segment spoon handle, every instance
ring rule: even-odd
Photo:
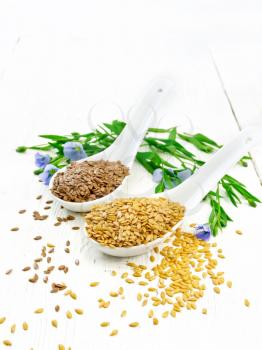
[[[208,192],[214,188],[219,180],[224,176],[229,169],[239,161],[241,157],[245,155],[253,146],[255,146],[262,141],[262,126],[254,126],[246,128],[242,131],[234,138],[214,154],[214,156],[204,165],[191,176],[191,177],[176,188],[165,192],[168,198],[174,201],[184,204],[188,211],[197,206]]]
[[[161,103],[168,94],[174,85],[173,81],[165,78],[154,80],[145,94],[139,102],[133,107],[128,116],[127,124],[122,132],[108,150],[109,160],[121,160],[125,165],[130,166],[132,165],[138,149],[148,128],[156,122],[157,115],[156,114],[157,109]]]

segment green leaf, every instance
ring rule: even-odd
[[[170,131],[170,129],[156,128],[150,128],[149,127],[148,132],[161,133],[166,133]]]
[[[164,191],[165,190],[165,186],[162,180],[155,188],[155,193],[160,193]]]
[[[195,134],[194,136],[198,141],[203,142],[207,144],[209,144],[218,148],[222,147],[219,145],[213,140],[209,138],[203,134],[199,133]]]
[[[176,127],[172,129],[171,130],[169,134],[169,139],[175,140],[177,135],[177,128]]]

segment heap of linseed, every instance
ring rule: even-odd
[[[63,200],[73,202],[80,202],[91,201],[105,196],[112,192],[121,184],[123,180],[129,173],[128,168],[119,161],[112,162],[108,161],[101,160],[97,161],[85,161],[80,163],[76,162],[72,163],[65,171],[57,174],[54,179],[52,190],[51,190],[54,195]]]
[[[118,199],[106,204],[94,206],[86,216],[86,221],[87,225],[86,229],[89,237],[104,245],[111,247],[129,247],[147,243],[161,237],[172,229],[184,216],[184,207],[177,203],[172,202],[165,198],[130,198],[126,199]]]

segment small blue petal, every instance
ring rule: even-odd
[[[203,240],[208,241],[211,235],[211,230],[209,225],[207,224],[200,224],[202,225],[198,225],[195,229],[195,233],[197,238]]]
[[[152,180],[157,183],[158,183],[162,180],[163,176],[163,174],[162,169],[158,168],[156,169],[155,169],[152,175]]]
[[[44,169],[46,165],[50,162],[51,158],[48,154],[42,154],[38,152],[35,155],[35,165],[40,168]]]
[[[41,180],[42,180],[45,185],[49,185],[51,179],[53,175],[57,172],[58,168],[51,164],[49,164],[44,168],[44,172],[39,175]]]
[[[192,174],[191,170],[190,169],[186,169],[184,170],[183,170],[177,173],[177,176],[182,182],[189,178]]]
[[[64,156],[72,161],[76,161],[87,157],[86,153],[83,148],[82,144],[78,142],[66,142],[63,146],[63,148]]]

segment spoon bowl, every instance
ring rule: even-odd
[[[96,161],[100,160],[113,161],[119,161],[124,165],[131,169],[137,152],[146,133],[149,126],[152,125],[156,116],[155,112],[170,91],[174,84],[171,80],[163,78],[157,80],[152,83],[144,96],[132,110],[126,125],[121,133],[109,147],[103,151],[87,158],[76,161],[79,163],[86,161]],[[126,185],[128,180],[128,176],[125,177],[121,185],[116,188],[113,192],[103,197],[93,200],[82,202],[72,202],[63,200],[54,195],[51,190],[52,189],[55,177],[60,173],[66,171],[67,167],[64,167],[54,174],[49,184],[49,188],[51,196],[67,209],[76,212],[88,212],[93,205],[105,203],[120,197],[127,196]]]

